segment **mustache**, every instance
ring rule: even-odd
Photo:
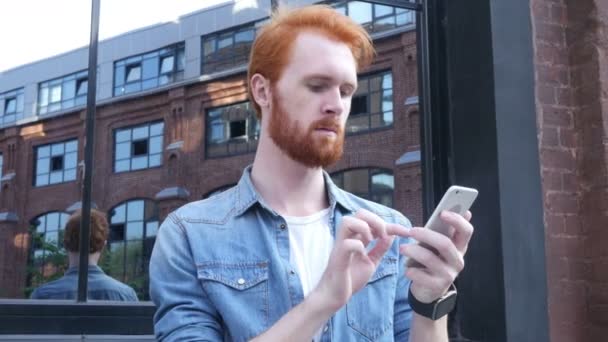
[[[327,118],[321,119],[313,122],[311,126],[312,131],[313,130],[320,129],[324,129],[331,130],[339,134],[342,130],[342,128],[340,123],[337,119],[329,117]]]

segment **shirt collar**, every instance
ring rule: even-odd
[[[104,273],[102,269],[96,265],[89,265],[88,268],[88,273],[91,274],[97,274]],[[65,275],[73,275],[78,273],[78,266],[73,266],[75,267],[71,267],[66,270]]]
[[[236,197],[235,201],[236,205],[236,216],[240,216],[257,203],[271,212],[277,215],[263,200],[253,185],[251,178],[251,173],[252,165],[250,165],[245,168],[241,177],[236,187]],[[330,207],[333,207],[338,204],[345,209],[351,212],[354,212],[353,207],[348,198],[346,192],[336,186],[327,172],[323,169],[323,174],[330,203]]]

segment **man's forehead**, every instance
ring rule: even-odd
[[[298,73],[304,77],[310,78],[311,77],[333,79],[339,77],[353,79],[352,81],[356,81],[356,62],[349,47],[344,43],[328,38],[319,33],[306,31],[299,34],[294,43],[289,64],[292,68],[297,69]]]

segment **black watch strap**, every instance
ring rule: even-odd
[[[411,285],[408,294],[409,304],[413,311],[420,315],[433,320],[437,320],[452,311],[456,303],[456,297],[457,293],[456,288],[453,283],[448,290],[447,293],[438,299],[430,303],[422,303],[415,298],[411,291]]]

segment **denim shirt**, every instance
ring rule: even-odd
[[[289,311],[304,300],[300,278],[289,262],[289,234],[285,220],[268,206],[256,191],[251,181],[249,166],[236,186],[208,199],[190,203],[171,213],[160,227],[150,262],[150,296],[158,308],[154,316],[154,327],[156,338],[161,341],[246,341],[263,333]],[[366,286],[352,296],[348,303],[332,316],[323,330],[321,341],[408,341],[412,312],[406,296],[410,281],[404,276],[405,257],[400,255],[398,245],[409,241],[395,240]],[[386,221],[410,227],[409,221],[397,211],[357,197],[336,187],[325,172],[325,182],[331,209],[330,225],[334,239],[342,218],[364,208],[378,215]]]
[[[125,301],[138,301],[136,293],[131,287],[112,278],[106,275],[101,268],[95,265],[89,265],[88,272],[87,299],[94,300]],[[34,290],[30,297],[32,299],[77,299],[78,277],[78,267],[71,267],[65,272],[64,276],[54,281],[45,284]]]

